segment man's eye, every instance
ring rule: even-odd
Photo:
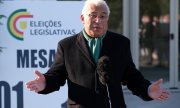
[[[104,19],[106,17],[104,16],[100,16],[101,19]]]
[[[91,14],[92,18],[96,18],[98,16],[96,15],[92,15]]]

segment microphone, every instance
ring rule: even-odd
[[[97,67],[97,74],[98,72],[100,82],[104,85],[105,85],[110,82],[110,62],[109,57],[105,56],[103,56],[98,60]]]
[[[109,89],[109,85],[111,77],[110,75],[110,71],[111,67],[110,68],[111,64],[110,66],[110,61],[109,57],[105,56],[102,56],[98,61],[97,65],[97,69],[96,70],[99,76],[99,80],[102,84],[106,86],[109,100],[110,108],[112,108],[110,96]]]

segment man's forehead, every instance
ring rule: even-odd
[[[105,11],[101,12],[97,11],[93,11],[89,13],[94,14],[104,14],[102,15],[106,14],[104,15],[109,14]]]

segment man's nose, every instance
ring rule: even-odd
[[[102,18],[98,17],[96,17],[95,20],[96,23],[101,23],[102,22]]]

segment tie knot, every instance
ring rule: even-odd
[[[98,46],[96,45],[100,43],[100,39],[96,38],[92,38],[90,42],[91,46]]]

